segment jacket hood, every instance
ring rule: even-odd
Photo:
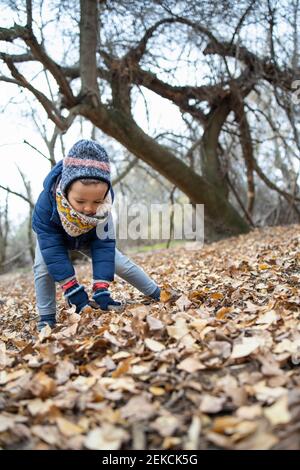
[[[56,181],[58,176],[61,175],[62,171],[62,166],[63,160],[60,160],[52,169],[45,179],[43,183],[43,186],[46,191],[49,192]]]

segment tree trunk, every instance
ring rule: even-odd
[[[205,179],[217,188],[218,188],[219,192],[223,194],[223,197],[227,199],[228,195],[228,190],[226,178],[226,175],[222,175],[218,152],[218,148],[219,136],[223,125],[227,117],[231,110],[230,101],[230,96],[224,98],[218,107],[214,109],[209,113],[207,122],[202,139],[201,146],[201,157],[202,174]]]

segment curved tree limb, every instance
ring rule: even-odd
[[[134,158],[127,166],[124,170],[124,171],[119,174],[112,182],[112,185],[115,186],[122,180],[124,179],[131,170],[138,162],[138,158]]]
[[[8,54],[1,53],[0,56],[4,61],[10,70],[12,75],[15,79],[18,85],[27,89],[37,98],[44,108],[48,116],[60,129],[65,130],[66,126],[66,119],[62,117],[54,105],[42,92],[38,90],[29,83],[26,79],[18,70],[13,63],[10,58]]]
[[[76,100],[69,84],[64,74],[59,66],[46,52],[43,46],[39,44],[32,31],[30,28],[15,24],[13,28],[0,28],[0,40],[11,41],[18,38],[23,39],[29,48],[33,57],[44,65],[45,68],[50,71],[56,81],[60,91],[64,96],[69,106],[76,104]],[[7,59],[13,63],[13,55],[11,59],[7,53],[6,55]],[[27,53],[24,57],[27,61],[29,57]],[[19,55],[17,59],[21,59]]]
[[[14,191],[7,187],[5,187],[0,184],[0,188],[8,192],[21,198],[29,204],[31,208],[34,208],[34,203],[27,197],[20,193]]]
[[[235,116],[239,126],[240,134],[240,139],[244,160],[246,166],[247,184],[248,189],[247,192],[247,196],[248,204],[247,211],[251,216],[254,208],[255,196],[254,171],[254,155],[250,128],[247,117],[244,107],[244,103],[237,93],[235,103]]]
[[[242,62],[248,66],[251,71],[255,72],[256,75],[272,84],[291,92],[293,91],[292,84],[296,77],[300,73],[300,69],[295,71],[289,68],[282,70],[272,62],[265,58],[260,58],[255,54],[249,51],[246,47],[226,42],[213,41],[207,45],[203,53],[204,55],[213,54],[217,54],[223,56],[232,57]]]

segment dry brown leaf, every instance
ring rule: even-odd
[[[189,373],[193,373],[197,371],[198,370],[205,369],[205,366],[195,357],[190,356],[185,359],[178,364],[177,367],[179,369]]]
[[[61,439],[58,430],[55,426],[45,425],[47,426],[37,425],[33,425],[31,429],[32,434],[33,434],[48,444],[52,446],[58,445]]]
[[[41,342],[45,339],[49,338],[51,336],[52,332],[52,330],[48,324],[39,332],[39,333],[38,337],[40,342]]]
[[[260,315],[258,319],[256,320],[256,324],[263,324],[270,325],[277,322],[278,317],[277,313],[273,310],[270,310],[270,311],[263,313],[265,314]]]
[[[3,432],[8,430],[9,429],[14,428],[15,424],[19,422],[26,422],[28,419],[26,417],[22,416],[18,416],[6,413],[2,413],[4,414],[0,414],[0,432]]]
[[[155,331],[160,330],[164,328],[164,324],[158,319],[149,315],[147,317],[147,322],[149,326],[150,330],[151,331]]]
[[[287,394],[287,390],[285,388],[281,387],[276,387],[272,388],[265,385],[265,381],[261,381],[248,389],[256,396],[257,400],[267,403],[271,403]]]
[[[42,398],[47,398],[55,393],[57,385],[54,379],[53,379],[46,374],[40,370],[33,378],[29,386],[29,389],[32,394],[37,397]]]
[[[189,427],[186,441],[184,445],[184,450],[195,450],[199,449],[199,442],[201,430],[201,419],[197,416],[193,416],[192,421]]]
[[[272,425],[277,426],[278,424],[282,424],[289,423],[291,420],[291,415],[288,409],[288,400],[287,395],[285,395],[275,402],[272,406],[264,408],[264,414],[268,420],[269,420]]]
[[[263,412],[261,405],[257,404],[249,406],[243,406],[238,409],[236,413],[238,417],[242,419],[249,420],[255,419],[261,416],[262,416]]]
[[[160,396],[165,394],[166,392],[167,391],[163,388],[161,387],[157,387],[153,386],[149,388],[150,393],[155,396]]]
[[[205,394],[202,397],[200,408],[200,410],[204,413],[212,414],[220,412],[223,408],[223,406],[226,400],[225,397],[216,397],[212,395]]]
[[[162,289],[161,292],[160,298],[161,302],[165,303],[169,301],[172,297],[172,293],[171,292],[164,289]]]
[[[141,306],[131,309],[130,311],[133,316],[134,317],[140,320],[144,320],[149,314],[149,310],[150,311],[148,306]]]
[[[75,372],[75,368],[72,362],[71,362],[67,360],[62,360],[64,361],[59,362],[56,368],[55,375],[58,384],[64,384],[70,377]]]
[[[158,432],[161,436],[166,437],[168,437],[172,436],[179,427],[181,424],[181,420],[177,417],[173,415],[167,413],[162,416],[158,417],[156,420],[151,423],[151,429],[153,429]]]
[[[132,358],[130,357],[121,362],[118,366],[116,370],[112,372],[112,377],[114,378],[119,377],[122,375],[123,375],[129,371],[131,362],[132,362]]]
[[[170,337],[174,338],[178,340],[189,333],[189,330],[185,319],[181,317],[180,317],[178,318],[177,318],[174,325],[170,326],[167,327],[167,331]]]
[[[156,406],[147,399],[146,395],[142,395],[140,396],[132,397],[125,406],[120,409],[121,415],[123,418],[131,420],[133,419],[136,421],[144,420],[148,419],[154,415],[156,411]]]
[[[95,385],[97,379],[94,377],[90,377],[78,376],[72,383],[72,387],[80,392],[84,393],[88,391],[93,385]]]
[[[145,340],[145,344],[151,351],[155,352],[159,352],[165,349],[165,346],[161,343],[157,341],[150,338],[146,338]]]
[[[21,377],[26,374],[26,370],[22,369],[20,369],[7,373],[9,372],[4,371],[0,371],[0,385],[3,385],[13,381]]]
[[[216,319],[221,320],[223,320],[226,316],[228,314],[232,311],[232,308],[230,307],[222,307],[217,311],[216,315]]]
[[[29,413],[33,416],[45,415],[49,413],[55,406],[53,400],[49,399],[48,399],[44,401],[39,398],[35,398],[37,399],[30,400],[30,401],[27,406]]]
[[[231,355],[231,359],[236,359],[246,357],[255,352],[258,351],[258,350],[262,343],[260,338],[258,337],[243,337],[242,340],[238,340],[238,342],[235,342]]]
[[[55,419],[59,430],[64,436],[69,437],[79,434],[83,433],[83,428],[62,417],[59,417]]]
[[[116,450],[120,449],[121,445],[129,439],[129,435],[125,430],[120,427],[114,426],[108,423],[104,423],[101,427],[98,427],[90,431],[86,437],[84,444],[87,449],[94,450]]]
[[[188,310],[192,303],[186,295],[181,295],[175,302],[178,308],[183,311]]]

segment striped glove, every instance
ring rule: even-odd
[[[110,292],[108,291],[109,283],[105,282],[95,282],[93,286],[93,291],[94,293],[92,298],[100,308],[102,310],[119,310],[122,308],[122,304],[119,302],[113,300],[110,295]]]
[[[89,304],[89,301],[87,293],[85,291],[83,286],[78,284],[76,278],[75,278],[71,280],[62,285],[63,292],[65,297],[67,301],[70,306],[75,305],[76,307],[76,313],[80,313],[83,308]]]

